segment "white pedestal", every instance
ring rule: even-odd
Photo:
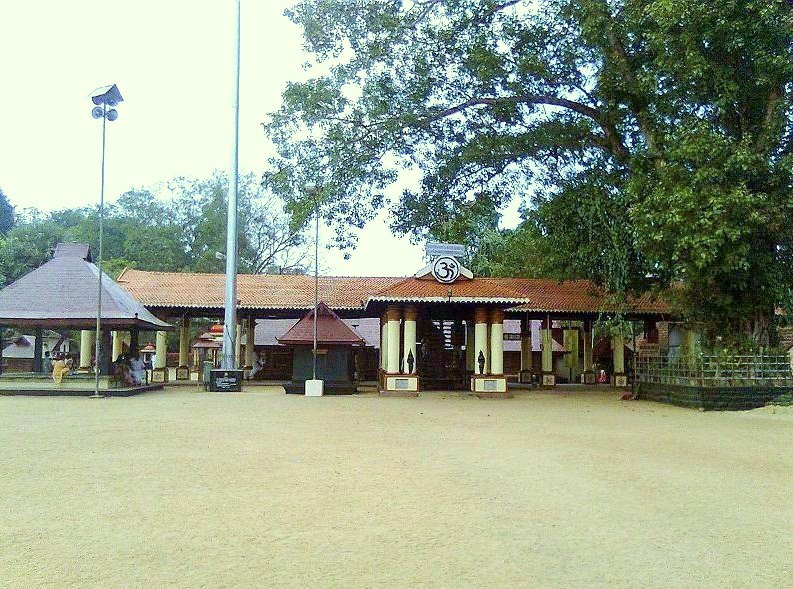
[[[310,379],[305,381],[305,396],[318,397],[323,396],[324,381],[319,379],[316,380]]]

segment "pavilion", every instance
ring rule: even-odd
[[[88,244],[57,244],[52,259],[17,280],[0,291],[0,324],[4,327],[28,328],[34,330],[33,373],[42,373],[44,329],[68,330],[81,329],[79,365],[84,372],[92,369],[99,283],[99,270],[92,262]],[[118,355],[111,344],[112,333],[129,332],[131,348],[136,349],[139,330],[149,330],[164,334],[173,327],[156,317],[103,272],[102,281],[102,332],[100,373],[108,375],[110,362]]]
[[[580,365],[581,382],[593,384],[593,324],[597,319],[619,314],[627,320],[644,321],[649,338],[657,335],[656,322],[669,321],[670,313],[665,302],[646,295],[616,307],[608,293],[586,280],[560,282],[548,279],[498,278],[476,277],[452,258],[446,258],[459,266],[452,279],[438,274],[431,264],[409,277],[319,277],[319,297],[338,318],[376,318],[380,323],[378,387],[382,394],[416,395],[420,390],[463,389],[482,396],[508,396],[507,378],[504,372],[504,321],[506,316],[521,321],[520,343],[521,347],[520,381],[528,382],[535,374],[546,387],[555,386],[553,329],[562,326],[564,340]],[[192,318],[223,318],[224,275],[218,274],[151,272],[127,268],[119,277],[117,282],[161,320],[180,321],[179,367],[188,367],[189,323]],[[254,345],[242,345],[243,341],[253,342],[257,321],[300,318],[313,308],[314,277],[295,275],[239,275],[237,285],[237,349],[241,367],[250,369],[256,358]],[[627,333],[610,334],[613,367],[612,385],[627,386],[624,355]],[[535,322],[540,326],[542,345],[540,366],[534,366],[531,352],[532,326]],[[165,357],[165,339],[158,337],[158,358]]]

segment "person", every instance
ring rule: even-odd
[[[249,379],[255,379],[260,378],[260,372],[264,370],[265,365],[265,361],[263,356],[263,352],[259,351],[257,354],[257,358],[251,371]]]
[[[601,368],[600,373],[598,379],[598,383],[602,384],[610,382],[609,381],[609,380],[605,370]]]
[[[51,373],[53,369],[53,364],[51,356],[49,351],[45,351],[42,363],[42,370],[45,374],[47,373]]]
[[[53,363],[52,374],[53,381],[57,384],[61,384],[64,377],[70,373],[72,368],[72,361],[69,357],[65,362],[63,356],[59,355],[55,362]]]
[[[139,385],[143,383],[145,378],[146,373],[145,364],[138,355],[130,357],[129,363],[130,369],[130,374],[134,384]]]

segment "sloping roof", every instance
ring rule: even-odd
[[[451,293],[451,302],[500,305],[516,311],[563,313],[593,313],[623,311],[651,315],[668,314],[671,310],[662,300],[646,295],[629,301],[627,308],[617,309],[604,291],[587,280],[561,281],[548,279],[508,278],[479,278],[460,280],[452,284],[441,284],[432,279],[411,277],[319,277],[319,296],[334,310],[363,311],[370,302],[449,302]],[[225,276],[221,274],[154,272],[126,269],[117,282],[143,304],[152,308],[223,309]],[[252,275],[240,274],[237,283],[237,295],[240,309],[305,310],[313,308],[314,277],[297,275]]]
[[[155,272],[127,269],[117,278],[120,284],[144,305],[155,308],[193,308],[222,309],[224,305],[225,274]],[[298,275],[256,275],[240,274],[237,278],[237,289],[238,307],[244,309],[313,309],[314,293],[314,280],[312,276]],[[392,277],[319,277],[319,295],[332,309],[361,309],[366,298],[388,286],[405,279]]]
[[[76,257],[83,260],[92,261],[90,253],[90,249],[88,244],[74,243],[57,243],[54,253],[54,258],[67,257]]]
[[[479,303],[500,303],[513,305],[530,302],[528,298],[509,286],[505,286],[500,279],[486,278],[461,279],[451,284],[439,283],[433,279],[410,277],[386,287],[380,291],[369,296],[367,302],[373,301],[392,302],[456,302]]]
[[[99,277],[98,267],[81,256],[82,247],[66,247],[80,244],[64,244],[56,250],[57,256],[0,291],[0,324],[21,326],[46,326],[91,327],[95,325]],[[146,329],[170,330],[171,326],[154,316],[108,276],[102,273],[102,322],[109,327],[125,327],[136,326]]]
[[[499,278],[498,281],[505,286],[513,289],[531,301],[516,308],[512,311],[547,312],[612,312],[617,310],[606,292],[588,280],[579,280],[559,281],[551,279]],[[628,299],[627,310],[639,313],[658,314],[666,314],[671,311],[665,302],[648,294],[636,298]]]
[[[260,319],[256,321],[255,334],[255,346],[275,346],[280,345],[278,338],[292,328],[300,320],[296,319]],[[358,318],[354,319],[340,319],[347,325],[370,347],[379,348],[380,344],[380,320],[376,318]]]
[[[363,343],[363,339],[338,317],[325,303],[321,302],[317,308],[317,342],[321,344],[332,344],[351,345]],[[280,343],[289,345],[313,343],[314,315],[313,309],[301,319],[283,335],[277,338]]]

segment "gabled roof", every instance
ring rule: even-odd
[[[87,247],[79,244],[59,244],[54,258],[19,279],[0,291],[0,324],[20,326],[50,327],[59,326],[78,328],[95,326],[99,281],[99,269],[82,255],[87,255]],[[144,329],[171,330],[171,326],[154,316],[108,276],[102,273],[102,321],[107,327],[114,328],[137,326]]]
[[[325,303],[321,302],[317,308],[317,343],[325,345],[331,344],[344,345],[354,345],[363,343],[363,339],[338,317]],[[290,345],[313,344],[314,316],[313,309],[301,319],[283,335],[277,338],[280,343]]]
[[[440,283],[431,278],[420,277],[408,277],[377,292],[368,297],[367,306],[369,302],[436,302],[469,303],[500,303],[512,306],[530,302],[528,298],[515,290],[501,283],[501,279],[488,278],[459,279],[455,282],[450,284]]]
[[[125,269],[117,281],[138,300],[150,308],[177,308],[222,309],[224,305],[225,274],[217,274],[169,272],[152,272],[130,269]],[[313,309],[314,293],[314,280],[312,276],[298,275],[258,275],[240,274],[237,278],[237,296],[240,309],[291,309],[304,310]],[[339,310],[361,310],[366,298],[393,283],[403,281],[402,277],[319,277],[319,295],[331,308]]]

